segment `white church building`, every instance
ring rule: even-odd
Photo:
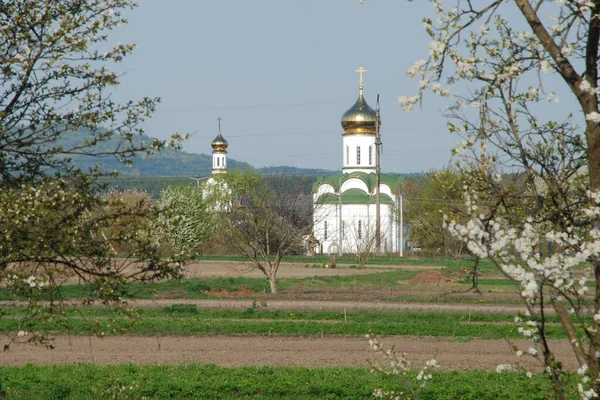
[[[333,254],[342,253],[376,252],[376,190],[377,186],[376,165],[376,140],[378,119],[375,110],[368,105],[363,94],[362,75],[365,71],[362,67],[356,71],[360,73],[359,95],[354,105],[343,114],[341,121],[342,129],[342,173],[319,177],[313,185],[314,218],[313,223],[313,235],[316,240],[316,252],[322,254]],[[394,253],[400,250],[397,188],[400,180],[393,176],[380,173],[380,251],[384,253]]]
[[[228,142],[223,136],[221,129],[221,117],[217,118],[218,124],[218,132],[216,138],[211,142],[212,152],[212,166],[211,175],[206,180],[203,186],[203,193],[205,197],[225,193],[231,196],[231,191],[227,186],[226,182],[214,178],[227,173],[227,154]],[[218,201],[214,207],[214,211],[221,212],[225,212],[231,210],[232,206],[231,202],[224,203]]]

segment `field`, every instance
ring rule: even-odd
[[[299,398],[370,398],[374,388],[402,389],[402,380],[395,376],[376,375],[370,372],[372,364],[385,366],[385,360],[370,349],[364,335],[369,332],[377,335],[386,346],[395,345],[397,352],[406,352],[416,370],[436,353],[440,368],[420,398],[543,398],[550,393],[547,382],[541,375],[541,366],[532,359],[522,359],[527,368],[537,373],[533,380],[526,379],[524,372],[496,374],[497,364],[511,364],[518,360],[510,349],[509,342],[525,350],[529,345],[517,332],[513,319],[522,308],[512,285],[484,263],[479,281],[480,294],[474,293],[465,278],[466,263],[458,264],[448,260],[376,260],[368,267],[356,267],[350,260],[334,269],[324,269],[320,259],[293,259],[283,264],[278,275],[280,294],[270,296],[266,280],[237,259],[216,259],[199,261],[186,267],[186,279],[180,282],[165,282],[128,288],[141,298],[134,303],[136,324],[104,308],[80,305],[86,291],[74,282],[65,289],[72,302],[66,319],[25,318],[21,300],[1,290],[2,312],[0,333],[15,340],[2,356],[0,379],[5,398]],[[549,316],[551,345],[568,370],[576,368],[566,336],[555,317]],[[54,338],[52,350],[28,342],[29,335],[14,337],[17,332],[50,331]],[[74,375],[88,378],[72,379]]]

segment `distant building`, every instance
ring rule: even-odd
[[[221,123],[221,119],[219,116],[218,120],[219,124],[218,133],[214,140],[212,141],[211,145],[213,149],[212,156],[212,174],[226,173],[227,165],[227,153],[228,143],[222,135],[220,123]]]
[[[216,138],[211,142],[212,152],[212,175],[208,177],[203,187],[203,192],[205,197],[214,195],[218,197],[231,195],[231,191],[227,186],[226,182],[215,179],[215,176],[227,173],[227,153],[228,143],[222,135],[221,126],[221,117],[218,118],[218,132]],[[227,201],[224,205],[222,201],[216,201],[214,211],[223,212],[231,210],[231,201]]]
[[[342,173],[320,177],[313,185],[314,219],[314,241],[316,253],[329,254],[337,254],[341,245],[342,253],[355,253],[376,250],[376,138],[378,119],[375,110],[368,105],[363,95],[362,74],[365,70],[361,68],[356,72],[360,72],[359,94],[356,103],[342,115],[341,124],[343,129],[342,140]],[[395,192],[399,182],[398,178],[382,173],[380,177],[380,232],[382,252],[399,252],[397,207],[398,199]]]

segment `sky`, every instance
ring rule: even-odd
[[[359,75],[354,71],[362,66],[369,71],[364,76],[364,92],[368,103],[375,109],[376,95],[380,94],[383,151],[382,168],[383,172],[405,173],[426,171],[447,166],[450,160],[450,151],[460,138],[448,132],[442,110],[446,104],[440,99],[428,97],[421,107],[407,113],[402,111],[397,100],[399,95],[415,95],[418,82],[407,77],[406,71],[414,61],[427,57],[429,40],[421,24],[422,18],[432,14],[430,1],[368,0],[362,5],[359,0],[142,0],[139,7],[126,13],[129,23],[110,33],[109,43],[136,43],[137,49],[115,69],[122,74],[120,87],[115,95],[118,100],[134,99],[144,96],[158,96],[162,98],[157,111],[143,126],[149,136],[165,139],[173,132],[194,133],[184,145],[185,152],[211,153],[210,143],[217,133],[217,118],[222,117],[222,133],[229,143],[229,157],[260,167],[278,165],[339,170],[342,163],[341,116],[357,99]]]

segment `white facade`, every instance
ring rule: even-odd
[[[316,252],[322,254],[337,254],[341,245],[342,253],[376,252],[376,206],[373,193],[373,203],[367,204],[350,203],[344,202],[344,197],[342,193],[342,204],[315,204],[314,221],[314,236],[318,243]],[[380,204],[381,244],[381,253],[399,252],[398,228],[396,202]],[[315,193],[313,197],[316,203],[318,198]],[[339,199],[338,195],[334,196]]]
[[[343,166],[342,170],[349,173],[357,171],[367,172],[375,172],[376,165],[375,154],[375,135],[344,135],[342,139]]]
[[[214,174],[225,173],[227,168],[226,161],[227,156],[227,152],[221,153],[223,152],[217,152],[213,151],[212,158],[212,174]]]

